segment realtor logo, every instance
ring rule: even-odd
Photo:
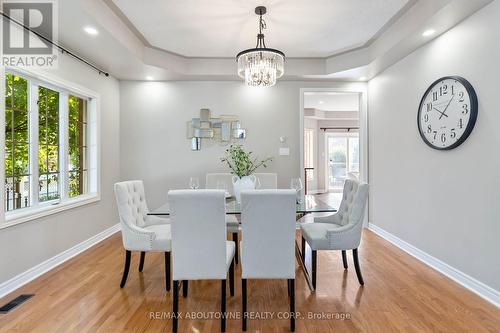
[[[56,67],[57,53],[57,49],[50,41],[56,42],[57,33],[56,24],[57,14],[55,1],[50,0],[40,1],[33,0],[29,1],[11,0],[4,0],[2,4],[2,11],[4,14],[2,26],[2,65],[13,67],[35,67],[52,68]]]

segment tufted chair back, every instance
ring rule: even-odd
[[[146,202],[143,182],[139,180],[135,181],[129,181],[117,183],[115,185],[115,193],[121,222],[130,225],[135,225],[141,227],[145,227],[148,210]]]
[[[364,183],[359,183],[357,180],[347,179],[344,184],[342,200],[338,211],[335,215],[336,219],[335,223],[344,226],[352,223],[355,224],[359,222],[360,214],[359,209],[363,209],[363,214],[366,202],[367,189],[368,185]]]
[[[142,181],[127,181],[114,184],[114,189],[120,218],[122,233],[122,238],[125,249],[133,251],[137,251],[150,250],[152,246],[152,242],[155,236],[154,233],[143,228],[146,224],[148,210],[145,198],[143,183]]]

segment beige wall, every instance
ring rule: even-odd
[[[239,116],[243,127],[247,129],[247,138],[243,143],[245,147],[260,157],[274,156],[274,160],[266,171],[278,173],[278,186],[288,188],[292,177],[302,176],[300,170],[299,146],[300,130],[300,88],[351,87],[365,87],[365,83],[333,83],[280,81],[276,86],[269,88],[257,88],[247,87],[239,81],[193,82],[142,82],[124,81],[120,83],[121,107],[121,175],[123,179],[144,179],[150,208],[154,208],[165,202],[168,189],[185,188],[188,184],[189,176],[198,176],[203,186],[206,172],[228,171],[219,161],[224,152],[225,147],[203,141],[201,151],[190,151],[190,141],[186,137],[186,122],[193,117],[198,117],[200,108],[210,108],[214,115],[234,114]],[[277,156],[280,145],[279,136],[285,136],[290,150],[290,156]]]
[[[500,291],[499,239],[500,231],[500,178],[498,174],[500,159],[498,148],[500,141],[499,81],[500,73],[500,1],[495,1],[440,37],[406,57],[369,82],[370,183],[370,222],[461,271]],[[435,80],[445,75],[459,75],[465,77],[475,88],[479,101],[479,113],[475,128],[468,140],[458,148],[450,151],[439,151],[431,149],[421,140],[416,123],[417,111],[420,100],[427,87]]]
[[[119,222],[116,214],[112,186],[119,178],[119,86],[118,81],[111,77],[99,76],[97,72],[67,56],[59,56],[59,69],[49,71],[50,74],[97,92],[101,95],[101,201],[53,215],[6,228],[0,230],[0,284],[5,281],[93,236]]]

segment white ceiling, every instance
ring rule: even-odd
[[[326,92],[304,92],[304,108],[311,109],[316,109],[324,111],[359,111],[359,95],[356,93],[348,93]]]
[[[259,5],[266,5],[269,11],[264,17],[268,28],[264,31],[268,47],[280,49],[289,57],[324,57],[362,46],[372,38],[400,11],[407,5],[410,0],[266,0],[150,0],[146,1],[128,0],[111,0],[147,41],[150,45],[181,55],[191,57],[233,57],[240,51],[254,46],[258,27],[258,17],[254,12],[254,8]]]
[[[65,0],[59,2],[59,43],[116,77],[123,80],[210,80],[240,80],[236,74],[236,65],[233,52],[228,57],[212,58],[189,58],[177,55],[153,46],[145,40],[126,16],[122,13],[113,0]],[[493,0],[409,0],[408,4],[392,19],[376,35],[367,45],[329,57],[319,58],[288,58],[285,67],[285,76],[280,80],[339,81],[367,81],[417,48],[441,34]],[[305,12],[312,11],[320,12],[334,3],[340,3],[339,9],[351,5],[359,7],[361,2],[369,8],[375,3],[388,3],[393,0],[382,1],[376,0],[332,0],[328,2],[324,0],[305,1],[291,0],[263,0],[258,2],[253,0],[232,0],[230,8],[248,7],[250,18],[245,15],[249,23],[248,37],[241,37],[241,46],[250,47],[254,44],[256,17],[252,13],[254,5],[262,3],[269,7],[271,18],[274,8],[282,8],[283,12],[276,18],[269,20],[269,27],[271,31],[287,22],[295,22],[295,26],[299,26],[300,18],[296,11],[302,3],[308,3],[314,8],[306,8]],[[206,1],[189,11],[186,4],[194,4],[194,0],[164,0],[165,7],[168,3],[172,9],[179,7],[189,13],[180,21],[192,23],[192,16],[204,8],[213,20],[217,12],[226,30],[234,32],[239,26],[223,15],[221,0]],[[204,32],[204,36],[218,36],[221,44],[231,44],[233,40],[224,41],[225,32],[223,31],[216,34]],[[128,0],[128,3],[147,7],[159,0],[138,1]],[[100,33],[96,36],[90,36],[82,30],[87,26],[95,27]],[[436,29],[436,34],[430,37],[422,37],[422,32],[430,28]],[[199,25],[199,21],[192,24],[185,23],[184,33]],[[285,11],[289,2],[295,4],[294,10]],[[296,49],[311,51],[303,43]],[[270,37],[268,46],[281,47],[272,43]],[[317,37],[312,34],[307,38],[312,40]],[[315,23],[309,21],[308,25],[315,27]],[[294,31],[301,30],[296,27],[290,27]],[[156,16],[155,10],[148,15]],[[321,37],[329,34],[320,32]],[[165,29],[160,23],[159,29]],[[289,44],[291,38],[286,38]]]

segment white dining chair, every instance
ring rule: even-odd
[[[275,173],[254,173],[254,175],[258,178],[260,185],[259,189],[277,189],[277,174]]]
[[[251,191],[243,191],[241,196],[242,200],[242,240],[240,244],[241,248],[242,290],[242,330],[246,331],[247,317],[247,279],[287,279],[291,315],[290,319],[291,331],[295,331],[295,320],[293,315],[295,311],[295,232],[296,194],[295,190],[255,190]]]
[[[206,189],[219,189],[220,182],[225,184],[230,196],[234,196],[234,190],[232,181],[233,175],[229,173],[206,173]],[[238,235],[240,224],[237,216],[233,214],[226,216],[227,231],[232,234],[232,238],[236,245],[238,244]],[[235,263],[238,264],[239,255],[238,252],[238,246],[236,246],[235,253]]]
[[[343,195],[341,203],[338,212],[335,214],[323,217],[315,217],[314,223],[305,223],[301,225],[302,233],[302,259],[305,263],[305,241],[311,247],[312,259],[312,285],[316,290],[317,250],[342,250],[343,268],[348,269],[346,253],[347,250],[352,250],[355,268],[359,283],[364,286],[364,281],[360,269],[357,249],[358,249],[361,239],[363,223],[368,195],[368,184],[359,182],[355,180],[347,179],[344,184]]]
[[[235,247],[235,243],[227,240],[227,233],[225,219],[225,194],[223,190],[208,190],[173,190],[168,192],[172,232],[173,274],[173,332],[177,332],[178,304],[178,290],[179,282],[182,281],[183,291],[183,296],[187,297],[189,280],[203,280],[212,279],[221,280],[221,331],[225,332],[226,302],[226,277],[229,271],[230,296],[234,296],[234,266],[233,262]]]
[[[143,271],[145,256],[145,252],[164,252],[165,262],[165,268],[166,290],[170,291],[170,262],[171,240],[170,219],[147,215],[148,211],[144,189],[143,182],[139,180],[115,183],[114,189],[120,220],[123,245],[125,249],[125,263],[120,288],[124,287],[126,283],[129,271],[132,251],[140,251],[139,273]]]

